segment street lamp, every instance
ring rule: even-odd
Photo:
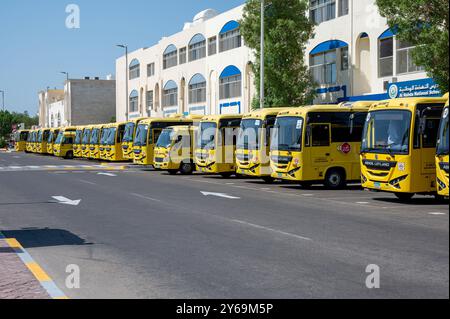
[[[128,121],[129,102],[128,93],[128,77],[129,79],[128,72],[128,46],[126,45],[120,44],[122,45],[116,45],[116,46],[124,49],[125,51],[125,60],[126,58],[125,65],[125,70],[126,68],[125,77],[125,86],[126,92],[125,96],[126,100],[126,114],[125,112],[126,121]]]
[[[2,94],[2,110],[5,111],[5,103],[4,99],[5,101],[4,95],[5,97],[5,91],[1,90],[0,89],[0,93]]]
[[[264,93],[265,85],[265,42],[264,44],[265,38],[264,40],[265,34],[265,20],[265,1],[261,0],[261,46],[260,67],[260,108],[263,109],[265,105],[265,91]]]
[[[65,74],[66,76],[67,83],[69,80],[69,73],[67,72],[60,72],[61,74]]]

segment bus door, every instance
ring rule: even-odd
[[[438,115],[442,113],[442,107],[430,106],[426,105],[429,107],[425,111],[423,107],[418,107],[419,111],[422,115],[419,121],[419,136],[416,136],[416,147],[420,145],[421,147],[421,161],[420,159],[421,166],[421,170],[422,174],[427,175],[431,174],[434,175],[436,171],[436,164],[435,157],[437,141],[441,117]]]
[[[309,139],[309,159],[307,154],[305,154],[307,158],[304,158],[305,163],[309,163],[309,165],[304,165],[307,167],[309,166],[314,173],[314,178],[320,178],[324,177],[325,173],[325,168],[329,166],[331,160],[330,139],[330,124],[318,123],[312,123],[307,128]]]
[[[219,128],[219,134],[222,138],[217,140],[218,146],[218,152],[221,148],[221,156],[223,156],[219,159],[219,164],[228,164],[235,165],[235,154],[237,142],[238,131],[240,127],[241,119],[231,119],[221,120]]]

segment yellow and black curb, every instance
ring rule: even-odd
[[[68,299],[66,295],[59,289],[55,283],[51,278],[40,266],[22,246],[16,239],[12,238],[6,238],[0,231],[0,240],[4,240],[9,246],[18,256],[33,275],[37,279],[41,285],[52,299]]]

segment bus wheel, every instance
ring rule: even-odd
[[[184,175],[191,175],[193,173],[194,169],[194,165],[192,163],[188,162],[186,163],[182,163],[180,167],[180,173]]]
[[[176,175],[178,171],[179,170],[168,170],[168,173],[171,175]]]
[[[265,183],[270,184],[274,183],[275,179],[273,177],[269,176],[266,176],[262,178]]]
[[[414,196],[416,194],[412,193],[395,193],[395,196],[401,201],[406,201],[411,200]]]
[[[73,152],[69,151],[69,153],[68,151],[65,158],[68,159],[73,159]]]
[[[227,172],[219,174],[224,178],[229,178],[233,175],[232,174],[231,172]]]
[[[325,179],[325,186],[330,189],[341,189],[345,187],[346,183],[345,173],[343,170],[339,169],[332,169],[327,172]]]

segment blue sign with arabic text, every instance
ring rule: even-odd
[[[429,78],[428,79],[424,79],[409,81],[394,83],[389,84],[388,89],[388,95],[390,99],[399,98],[420,97],[443,96],[438,84],[433,80],[434,79]]]

